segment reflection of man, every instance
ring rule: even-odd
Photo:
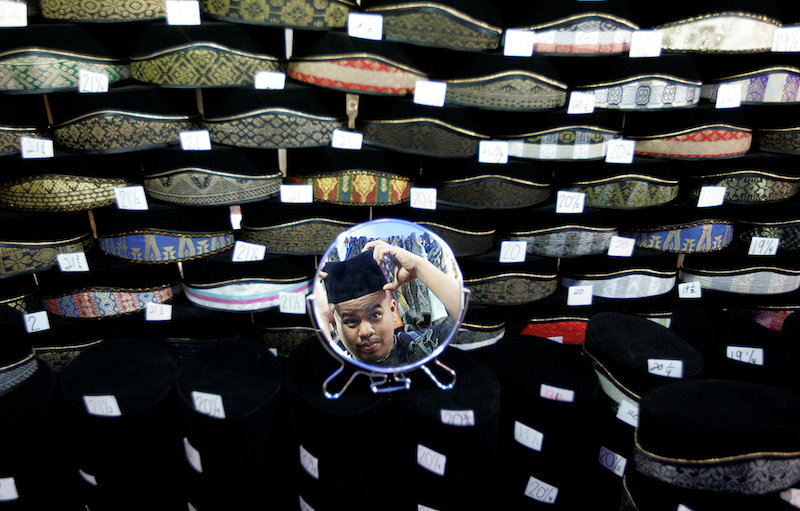
[[[331,314],[329,318],[334,324],[340,340],[345,347],[354,357],[369,363],[384,365],[403,365],[424,357],[433,351],[439,343],[453,328],[453,319],[460,309],[461,290],[457,281],[444,273],[429,261],[402,248],[377,240],[366,244],[361,254],[341,262],[330,262],[325,265],[322,276],[324,281]],[[391,292],[415,278],[419,279],[443,303],[449,319],[421,331],[394,332],[398,308]],[[394,263],[395,273],[393,281],[388,283],[379,263],[387,258]]]

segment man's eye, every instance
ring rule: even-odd
[[[379,312],[376,312],[370,317],[374,319],[378,319],[383,315]]]
[[[345,325],[351,327],[355,326],[358,322],[354,320],[348,320],[344,321],[344,323]]]

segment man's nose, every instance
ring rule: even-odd
[[[367,338],[373,335],[375,331],[371,323],[367,321],[361,321],[359,329],[359,336],[362,338]]]

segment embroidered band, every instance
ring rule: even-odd
[[[671,158],[719,158],[735,156],[746,153],[750,148],[752,140],[752,131],[746,128],[720,124],[692,128],[675,132],[645,137],[630,135],[629,138],[635,140],[635,153],[648,156]]]
[[[534,52],[541,54],[614,54],[625,53],[629,52],[632,33],[639,27],[625,19],[604,13],[587,12],[551,22],[524,27],[525,30],[531,30],[535,32]]]
[[[451,204],[466,207],[502,209],[507,208],[518,208],[535,205],[545,201],[551,197],[550,183],[532,181],[515,177],[493,174],[479,174],[467,177],[440,181],[436,182],[437,194],[437,201],[447,204]]]
[[[606,142],[619,136],[620,132],[587,126],[567,126],[545,131],[523,135],[512,138],[508,141],[508,156],[531,159],[548,160],[580,160],[603,159],[606,154]]]
[[[7,241],[0,241],[0,275],[9,275],[39,271],[55,266],[57,254],[84,252],[93,247],[95,243],[90,233],[81,235],[60,240],[23,242]]]
[[[759,128],[756,133],[757,139],[757,145],[760,150],[767,152],[793,154],[800,154],[800,127],[791,127],[787,128]]]
[[[318,217],[305,218],[295,221],[280,222],[267,226],[250,226],[246,224],[247,220],[246,216],[242,219],[241,232],[241,239],[248,242],[265,245],[269,253],[280,254],[315,255],[323,254],[340,233],[356,224],[356,223]]]
[[[729,461],[717,460],[705,460],[701,462],[690,460],[673,460],[648,453],[637,442],[634,452],[635,469],[648,476],[678,487],[696,490],[717,491],[748,495],[760,495],[777,492],[790,487],[800,479],[800,461],[795,453],[788,454],[786,458],[762,456],[752,459],[742,458]]]
[[[726,203],[758,203],[783,200],[796,195],[800,189],[800,177],[791,175],[758,170],[737,170],[728,172],[693,176],[688,180],[689,195],[694,198],[698,198],[703,186],[723,186],[726,190],[724,199]]]
[[[155,148],[171,144],[176,144],[180,142],[179,132],[196,129],[197,125],[190,116],[177,115],[173,116],[160,116],[115,110],[95,111],[81,117],[56,125],[53,130],[53,137],[56,144],[62,147],[85,153],[112,153]]]
[[[638,271],[637,274],[630,275],[610,276],[606,278],[593,275],[591,279],[586,277],[580,278],[561,277],[560,281],[563,287],[592,285],[592,295],[607,298],[622,299],[641,298],[660,295],[667,293],[673,289],[676,281],[675,272],[672,272],[673,276],[669,277],[654,275],[647,275],[642,271]]]
[[[383,17],[383,31],[385,40],[403,42],[428,47],[441,47],[464,51],[479,51],[497,49],[502,35],[502,29],[442,3],[410,2],[399,2],[395,5],[368,7],[363,12],[379,14]]]
[[[701,96],[716,103],[718,91],[721,85],[736,85],[741,91],[740,99],[742,104],[779,103],[790,103],[798,101],[798,89],[800,85],[800,68],[785,66],[759,70],[755,72],[722,79],[717,83],[703,84]]]
[[[42,13],[45,18],[51,19],[85,21],[123,21],[163,19],[166,15],[166,9],[164,0],[144,0],[133,2],[121,2],[114,0],[40,0]]]
[[[774,31],[782,25],[778,20],[759,15],[742,12],[719,12],[688,18],[654,27],[662,31],[662,48],[666,50],[704,52],[767,52],[771,51]]]
[[[644,232],[628,232],[620,235],[635,238],[637,247],[648,248],[662,251],[684,253],[719,251],[729,245],[733,238],[733,223],[720,220],[710,220],[700,223],[650,229]]]
[[[31,211],[72,211],[85,210],[112,205],[115,201],[115,195],[114,188],[134,184],[133,180],[122,178],[109,178],[81,176],[44,174],[2,183],[0,187],[0,205],[12,209]]]
[[[174,48],[166,49],[151,55],[132,57],[130,64],[130,70],[132,77],[141,82],[164,86],[207,87],[219,87],[252,86],[257,71],[283,71],[284,65],[280,59],[267,55],[246,52],[211,42],[198,42]]]
[[[314,190],[314,199],[335,204],[354,205],[374,205],[399,204],[409,200],[409,191],[412,183],[410,178],[394,174],[364,170],[345,170],[338,172],[329,172],[307,176],[292,176],[288,178],[288,183],[307,184],[312,185]]]
[[[35,346],[36,357],[41,361],[48,365],[54,373],[58,374],[71,362],[85,350],[101,343],[104,339],[100,339],[79,344],[72,344],[65,346]]]
[[[4,395],[18,386],[35,373],[38,367],[38,361],[35,357],[35,353],[31,349],[31,353],[26,357],[19,361],[0,368],[0,396]]]
[[[470,290],[470,303],[486,305],[516,305],[528,303],[547,297],[554,293],[558,285],[556,274],[549,275],[530,273],[523,273],[509,272],[478,278],[464,278],[464,285]]]
[[[145,311],[147,303],[164,303],[168,302],[181,291],[181,284],[140,289],[132,289],[90,288],[79,290],[60,296],[44,296],[44,303],[48,312],[58,316],[70,318],[95,318],[115,316]]]
[[[552,80],[548,80],[533,73],[517,70],[510,70],[480,77],[445,80],[447,84],[445,104],[470,106],[478,108],[521,111],[522,110],[532,111],[561,108],[566,104],[567,96],[567,88],[566,84]]]
[[[111,59],[38,48],[11,50],[0,55],[0,90],[9,91],[41,93],[78,88],[79,82],[79,71],[83,70],[107,75],[110,84],[130,78],[131,74],[127,62]]]
[[[626,110],[641,110],[694,107],[699,102],[701,89],[701,82],[681,81],[667,77],[659,77],[643,76],[620,83],[599,84],[588,87],[576,87],[576,90],[594,93],[595,108],[604,108]]]
[[[207,256],[233,248],[235,240],[232,233],[198,234],[192,234],[173,232],[134,232],[116,235],[105,235],[101,234],[98,238],[98,246],[103,252],[126,260],[142,262],[161,263],[177,261],[184,261]]]
[[[21,137],[44,138],[47,136],[44,131],[34,127],[19,127],[0,125],[0,155],[5,155],[20,154]]]
[[[732,293],[761,295],[787,293],[800,288],[800,271],[792,271],[783,269],[764,267],[756,267],[725,271],[721,270],[705,271],[700,269],[684,267],[679,273],[679,278],[685,282],[698,282],[703,289],[707,289]]]
[[[664,179],[646,175],[628,174],[623,174],[603,178],[583,180],[566,184],[563,189],[569,191],[585,193],[584,206],[603,208],[624,209],[644,208],[668,203],[677,197],[679,189],[679,179]]]
[[[280,172],[258,175],[237,174],[202,168],[188,167],[146,174],[143,183],[147,194],[155,199],[170,203],[190,206],[213,205],[228,205],[237,204],[265,199],[278,193],[282,182],[282,176]]]
[[[786,220],[766,221],[738,220],[736,223],[737,227],[736,231],[738,239],[749,245],[753,237],[775,238],[779,240],[779,250],[797,251],[800,250],[800,219],[787,217]]]
[[[316,116],[281,108],[268,108],[258,111],[249,112],[238,116],[223,118],[206,118],[203,123],[208,132],[212,142],[237,147],[266,148],[289,148],[318,147],[330,145],[333,130],[346,127],[344,120],[339,118]]]
[[[292,293],[307,294],[311,284],[309,280],[297,282],[277,284],[271,281],[261,281],[257,279],[248,279],[241,281],[204,285],[195,285],[184,282],[183,287],[185,295],[190,301],[199,306],[210,309],[226,311],[255,312],[278,306],[280,301],[280,295],[284,293]]]
[[[574,257],[595,254],[599,254],[607,252],[612,237],[617,235],[617,229],[612,227],[592,227],[576,225],[564,225],[555,227],[526,231],[513,231],[507,233],[509,240],[527,241],[527,254],[551,257]]]
[[[278,2],[263,0],[227,0],[223,2],[212,0],[200,0],[202,13],[212,18],[241,23],[301,28],[312,30],[326,30],[346,27],[349,11],[355,7],[356,3],[343,0],[291,0]]]
[[[418,118],[416,119],[379,120],[366,120],[362,122],[361,132],[364,136],[364,142],[378,146],[421,155],[448,157],[468,157],[477,156],[480,140],[488,137],[484,135],[470,131],[434,118]]]
[[[334,56],[294,58],[287,63],[287,75],[296,80],[310,84],[357,93],[364,92],[392,95],[402,95],[413,94],[416,81],[426,79],[427,75],[420,71],[384,58],[367,55],[342,55]]]
[[[522,335],[541,337],[551,339],[555,339],[565,344],[583,344],[585,340],[586,328],[588,321],[588,317],[548,317],[546,318],[533,318],[527,319],[523,322],[515,322],[509,325],[509,331]]]

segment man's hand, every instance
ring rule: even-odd
[[[373,254],[373,259],[379,264],[384,263],[387,256],[394,264],[394,280],[383,287],[384,290],[394,291],[400,288],[404,284],[417,278],[420,266],[425,260],[418,256],[398,246],[391,245],[381,240],[373,240],[365,245],[362,252],[372,250]]]

